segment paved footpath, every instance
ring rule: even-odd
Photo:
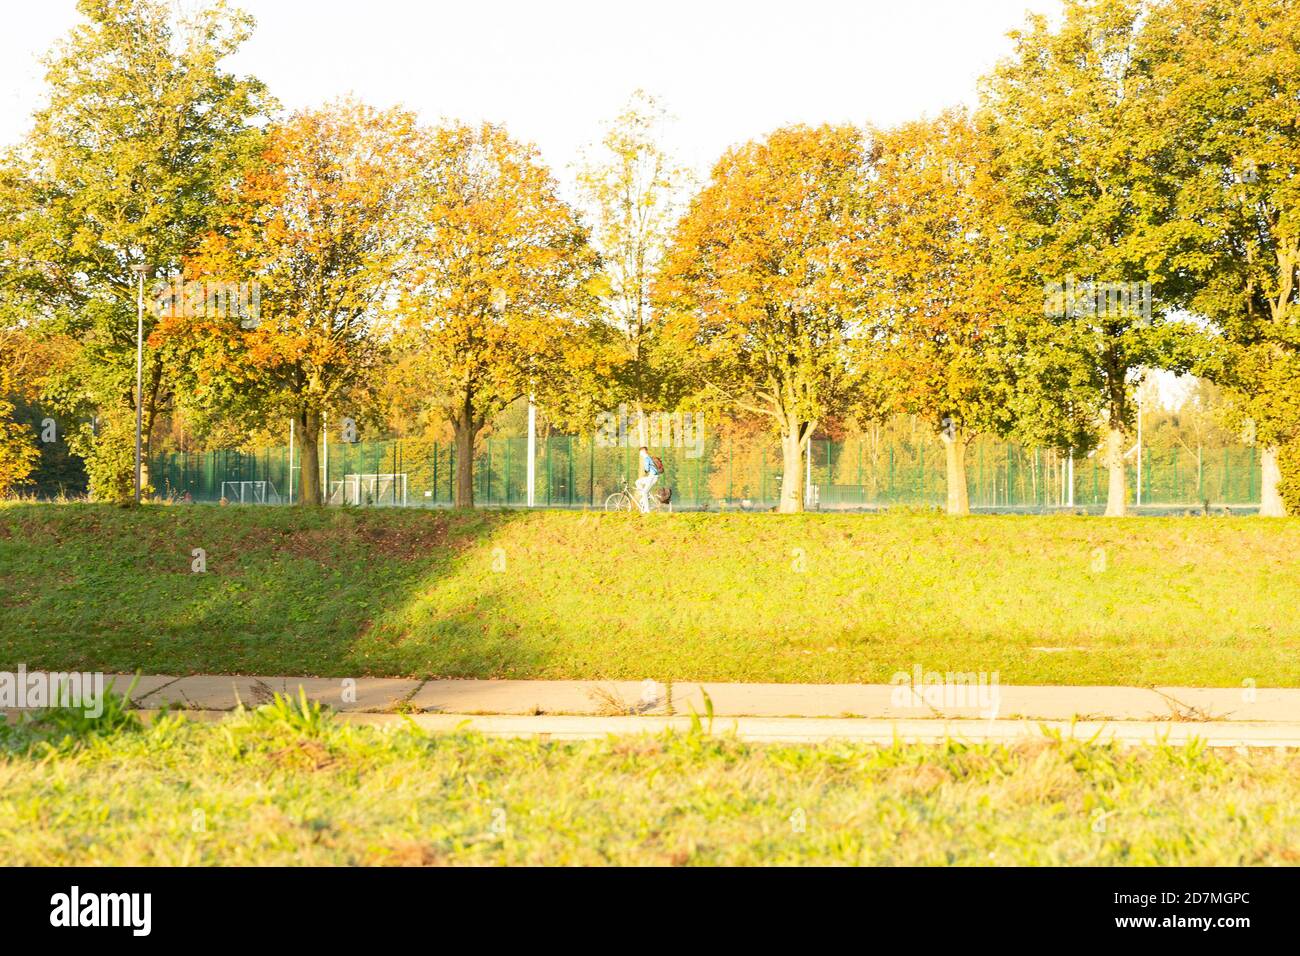
[[[256,707],[278,693],[305,694],[356,722],[383,725],[411,720],[429,730],[444,731],[467,727],[490,735],[572,739],[689,728],[695,714],[705,720],[711,706],[714,733],[732,733],[745,740],[803,742],[842,739],[866,742],[967,740],[1012,742],[1052,734],[1129,743],[1199,739],[1213,746],[1300,746],[1300,689],[1134,687],[996,686],[920,690],[881,684],[759,684],[706,682],[478,680],[224,676],[109,675],[120,692],[137,680],[131,695],[135,707],[151,714],[168,705],[189,710],[196,719],[214,719],[242,704]]]
[[[998,686],[950,688],[947,693],[911,692],[911,688],[882,684],[779,684],[690,682],[484,680],[276,677],[198,675],[184,677],[142,676],[131,695],[137,708],[156,708],[169,704],[197,710],[231,710],[241,701],[246,707],[266,702],[275,693],[305,693],[310,698],[345,712],[388,712],[481,715],[660,716],[705,714],[710,702],[714,716],[910,719],[943,718],[1082,720],[1300,722],[1300,689],[1065,686]],[[134,678],[130,675],[114,675],[115,688],[123,692]]]

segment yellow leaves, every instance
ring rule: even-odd
[[[199,351],[197,361],[228,380],[255,383],[270,394],[293,394],[303,380],[328,380],[325,388],[359,378],[377,362],[383,306],[399,272],[398,263],[409,247],[420,135],[412,115],[400,110],[379,111],[350,100],[300,113],[267,132],[261,157],[245,174],[223,232],[209,234],[186,263],[187,275],[232,281],[257,281],[261,291],[261,317],[256,328],[244,330],[215,327],[207,329],[212,347]],[[206,330],[166,328],[167,333],[197,336]]]
[[[595,275],[587,282],[585,288],[589,294],[596,297],[603,298],[611,295],[613,291],[613,286],[608,276],[603,272]]]
[[[524,389],[530,375],[544,374],[575,333],[575,319],[590,312],[599,280],[595,259],[576,214],[559,198],[557,185],[531,145],[513,141],[500,126],[455,124],[431,131],[421,143],[413,215],[419,225],[411,270],[400,297],[403,332],[399,346],[409,360],[401,362],[402,376],[419,379],[424,395],[452,396],[456,406],[477,416]]]
[[[865,237],[870,223],[869,158],[860,132],[852,127],[792,127],[729,151],[714,168],[712,177],[678,227],[656,293],[668,316],[668,334],[678,339],[689,334],[703,349],[710,382],[726,383],[739,400],[763,390],[780,392],[791,406],[782,414],[816,418],[847,397],[839,386],[848,366],[845,342],[862,316],[866,261]]]
[[[845,319],[856,310],[852,291],[860,278],[861,240],[866,224],[865,157],[859,131],[847,127],[793,128],[775,131],[767,140],[730,150],[716,166],[711,180],[679,226],[662,284],[662,292],[708,317],[761,322],[770,315],[783,322],[796,312],[822,307]],[[843,283],[829,281],[839,275]]]

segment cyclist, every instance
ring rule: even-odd
[[[650,455],[646,446],[640,446],[639,450],[642,476],[636,480],[635,484],[643,511],[649,511],[649,491],[658,480],[662,472],[662,468],[657,459]]]

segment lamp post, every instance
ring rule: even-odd
[[[1143,436],[1142,419],[1143,405],[1140,385],[1136,395],[1137,415],[1137,466],[1136,489],[1136,503],[1137,507],[1142,507],[1143,487]]]
[[[535,507],[535,468],[536,446],[536,408],[534,394],[530,389],[528,405],[527,454],[526,483],[526,493],[527,507]]]
[[[812,500],[811,472],[812,456],[811,431],[807,438],[806,461],[806,469],[804,495],[804,502],[805,508],[811,506]]]
[[[142,410],[143,402],[142,379],[143,353],[143,282],[147,266],[142,263],[131,266],[138,278],[137,318],[136,395],[135,453],[134,466],[134,499],[136,504],[141,503],[142,493]]]

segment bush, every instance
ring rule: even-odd
[[[108,502],[126,502],[134,499],[134,420],[126,416],[115,415],[103,422],[97,434],[92,435],[87,425],[79,436],[79,450],[84,456],[91,496],[94,500]]]

